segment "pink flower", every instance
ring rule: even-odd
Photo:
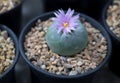
[[[59,34],[61,32],[67,34],[67,33],[71,33],[72,30],[73,32],[78,25],[77,21],[79,20],[79,14],[74,16],[73,17],[74,12],[75,11],[70,9],[70,7],[67,12],[66,11],[66,15],[65,12],[62,10],[58,10],[58,11],[54,13],[56,17],[53,18],[53,21],[56,23],[52,26],[56,28],[57,28]]]

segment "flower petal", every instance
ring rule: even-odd
[[[52,19],[50,20],[57,21],[57,18],[53,17],[54,18],[50,18]]]
[[[71,9],[70,8],[69,8],[66,14],[67,17],[70,13],[71,11]]]
[[[70,22],[73,22],[79,19],[79,14],[75,16],[73,16],[70,20]]]
[[[69,33],[72,31],[68,28],[70,27],[66,28],[66,31]]]
[[[65,35],[68,33],[66,29],[64,29],[63,32]]]
[[[57,17],[59,17],[59,14],[56,12],[54,12],[54,15]]]
[[[75,27],[79,24],[77,22],[73,23],[75,22],[71,22],[69,26],[70,27]]]
[[[65,15],[64,11],[63,10],[59,10],[59,11],[61,15]]]
[[[75,27],[71,27],[71,30],[75,30]]]
[[[57,32],[60,33],[63,29],[63,27],[59,27]]]
[[[74,10],[68,9],[67,13],[66,14],[67,17],[70,18],[71,18],[74,13]]]

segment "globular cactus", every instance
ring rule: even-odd
[[[51,24],[51,25],[48,29],[47,33],[46,34],[46,40],[49,47],[52,51],[60,55],[66,56],[70,56],[74,55],[79,52],[80,52],[84,49],[87,44],[88,40],[88,34],[86,30],[82,24],[81,23],[79,19],[79,15],[77,15],[73,16],[74,12],[74,10],[68,9],[68,10],[65,15],[65,12],[63,10],[59,10],[59,11],[54,13],[56,17],[53,18],[53,24]]]

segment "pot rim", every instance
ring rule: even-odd
[[[106,56],[104,60],[94,69],[90,71],[83,73],[85,74],[80,74],[71,76],[57,75],[52,73],[46,72],[48,71],[42,70],[43,69],[37,67],[30,62],[24,52],[23,42],[25,37],[25,34],[28,33],[31,28],[35,23],[37,20],[42,18],[45,17],[44,19],[45,21],[46,17],[51,18],[49,17],[54,16],[53,13],[54,12],[50,12],[46,13],[37,17],[33,19],[28,23],[26,25],[23,29],[20,35],[19,40],[19,46],[20,52],[25,61],[29,64],[29,66],[38,72],[45,75],[55,78],[64,79],[64,78],[67,79],[76,78],[74,79],[78,78],[82,78],[86,76],[91,75],[93,74],[101,68],[103,67],[110,57],[112,48],[111,41],[109,36],[103,27],[96,21],[90,17],[85,15],[81,13],[80,12],[80,17],[81,15],[84,19],[85,17],[87,21],[91,23],[95,26],[96,24],[97,29],[101,31],[103,36],[104,36],[107,41],[108,45],[108,51]]]
[[[1,16],[10,12],[11,12],[17,8],[21,5],[22,5],[22,2],[23,4],[25,0],[20,0],[22,1],[13,8],[9,10],[2,13],[0,13],[0,17]]]
[[[120,42],[120,38],[115,35],[117,34],[114,34],[112,30],[111,31],[106,21],[106,17],[108,8],[111,4],[112,6],[113,0],[109,0],[107,4],[105,6],[102,12],[102,23],[106,30],[110,35],[111,36],[116,40]]]
[[[13,63],[11,64],[7,70],[0,75],[0,80],[5,76],[14,68],[16,63],[17,63],[19,56],[19,51],[18,44],[18,40],[16,36],[13,32],[13,31],[8,28],[7,26],[0,24],[0,29],[2,30],[6,30],[10,38],[13,40],[15,48],[15,58],[13,59]]]

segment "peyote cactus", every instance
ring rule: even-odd
[[[66,15],[63,10],[59,10],[59,11],[54,13],[56,17],[53,18],[52,21],[53,19],[53,24],[51,24],[51,25],[48,29],[47,33],[46,34],[46,40],[49,47],[52,51],[60,55],[67,56],[71,56],[83,50],[87,44],[88,40],[88,36],[87,38],[88,35],[86,30],[82,24],[81,23],[79,19],[79,15],[77,15],[73,16],[74,12],[74,10],[72,10],[69,8],[67,12],[66,11]]]

